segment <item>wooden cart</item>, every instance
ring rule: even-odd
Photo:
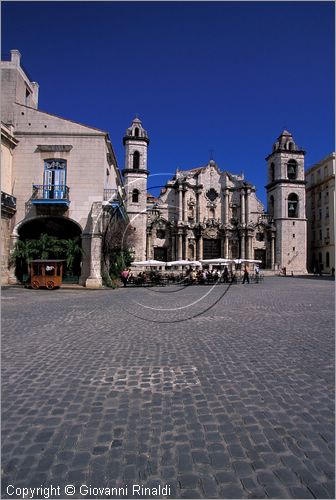
[[[41,287],[45,287],[50,290],[62,286],[63,265],[65,261],[58,259],[49,259],[47,260],[37,259],[31,261],[28,267],[29,279],[29,284],[33,289],[37,289]]]

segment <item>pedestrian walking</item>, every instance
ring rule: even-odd
[[[129,271],[128,269],[124,269],[121,273],[121,279],[123,283],[124,287],[126,287],[129,276]]]
[[[248,284],[250,283],[249,278],[249,274],[247,266],[246,266],[244,270],[243,279],[243,283],[242,281],[243,285],[245,282],[246,280]]]

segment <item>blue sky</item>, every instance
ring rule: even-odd
[[[210,157],[210,149],[220,169],[237,173],[244,172],[246,179],[255,184],[259,198],[265,201],[266,167],[265,157],[284,127],[291,131],[296,142],[306,150],[306,169],[334,150],[334,2],[2,2],[2,52],[7,53],[15,47],[21,52],[23,65],[40,86],[39,108],[108,131],[121,168],[124,162],[122,136],[137,112],[150,136],[149,167],[152,174],[163,174],[150,180],[149,185],[163,184],[177,168],[190,168],[206,164]]]

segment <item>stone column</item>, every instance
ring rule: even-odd
[[[13,266],[13,264],[9,266],[8,280],[8,284],[15,284],[17,283],[17,279],[15,273],[16,268],[15,267],[15,263]],[[19,235],[16,233],[17,234],[12,234],[10,237],[10,248],[9,257],[19,239]]]
[[[183,194],[182,187],[180,184],[178,188],[179,196],[179,212],[178,219],[180,223],[183,219],[183,198],[182,200]]]
[[[152,257],[152,236],[150,231],[147,231],[147,235],[146,250],[146,259],[151,259]]]
[[[228,224],[229,216],[229,192],[228,188],[225,188],[224,191],[224,223],[227,224]]]
[[[182,233],[179,233],[178,236],[178,243],[177,256],[177,260],[182,260]]]
[[[90,272],[89,276],[86,280],[85,285],[88,288],[99,288],[102,286],[101,267],[102,238],[101,233],[92,233],[90,236]]]
[[[245,216],[246,224],[249,224],[250,220],[250,207],[249,198],[251,194],[251,190],[249,189],[248,188],[246,192],[245,203]]]
[[[185,189],[183,192],[183,221],[187,221],[187,192]]]
[[[272,232],[271,239],[271,269],[274,270],[275,266],[275,236]]]
[[[245,224],[246,223],[245,216],[245,193],[243,188],[241,191],[240,203],[241,207],[241,224]]]
[[[199,223],[200,221],[200,193],[197,189],[196,191],[196,223]]]
[[[224,242],[225,247],[224,254],[224,258],[228,259],[229,257],[229,239],[227,234],[226,233]]]
[[[197,258],[198,260],[203,259],[203,239],[202,235],[201,235],[198,240],[197,249]]]
[[[253,259],[252,250],[252,239],[253,239],[252,235],[248,235],[247,246],[247,253],[246,258],[249,259]]]
[[[241,237],[241,248],[240,257],[241,259],[245,259],[245,234],[242,234]]]
[[[85,282],[85,286],[89,288],[100,288],[102,285],[101,269],[102,247],[102,202],[93,202],[90,214],[90,232],[86,235],[87,241],[87,246],[90,248],[89,275]],[[82,238],[85,238],[84,234]]]

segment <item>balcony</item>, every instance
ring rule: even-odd
[[[31,201],[32,205],[54,205],[69,206],[70,202],[69,197],[69,188],[65,185],[33,185]]]
[[[13,216],[16,211],[16,198],[13,196],[9,194],[2,191],[1,192],[1,213],[8,217]]]

